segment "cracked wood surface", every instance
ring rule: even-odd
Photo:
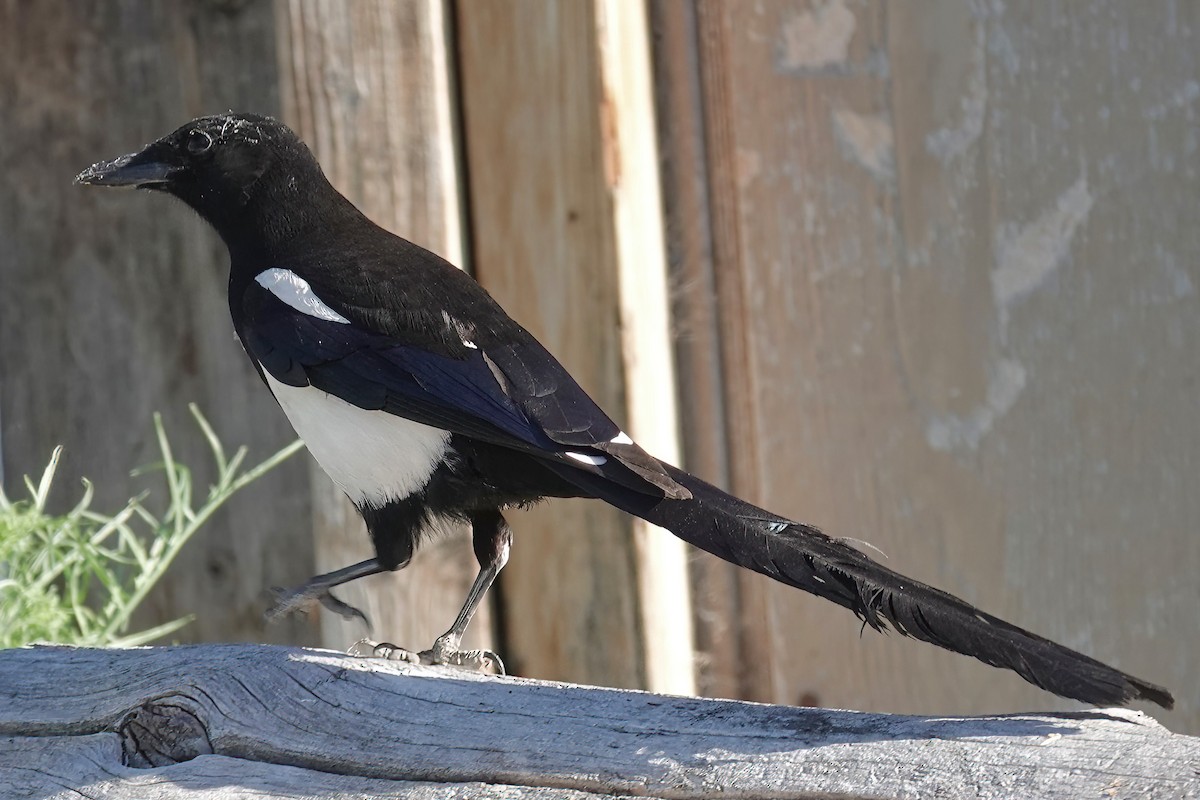
[[[39,798],[362,798],[582,798],[614,795],[670,798],[761,797],[1200,797],[1200,739],[1173,734],[1139,712],[1121,710],[963,718],[884,715],[677,697],[463,673],[353,657],[330,652],[257,645],[211,645],[112,651],[48,647],[0,651],[0,782],[4,797]]]

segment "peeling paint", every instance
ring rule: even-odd
[[[976,29],[976,42],[972,52],[970,70],[966,78],[966,89],[960,101],[961,118],[956,126],[940,128],[927,136],[925,143],[927,152],[945,164],[964,155],[982,134],[986,115],[988,98],[985,31],[981,24]]]
[[[1039,288],[1063,263],[1079,226],[1085,222],[1093,204],[1085,173],[1057,199],[1054,206],[1044,211],[1032,222],[1020,228],[1010,225],[1001,227],[996,248],[996,265],[990,274],[995,306],[999,319],[1001,341],[1006,340],[1010,306]],[[1026,385],[1026,371],[1020,362],[1011,358],[1001,358],[990,369],[986,400],[964,415],[946,414],[935,416],[926,425],[926,440],[933,449],[943,452],[963,448],[975,451],[983,438],[1015,404]]]
[[[1143,296],[1148,303],[1154,305],[1170,304],[1193,296],[1196,292],[1196,287],[1189,274],[1179,266],[1179,258],[1174,252],[1162,243],[1156,243],[1154,250],[1154,260],[1157,266],[1152,278],[1147,283]]]
[[[1021,59],[1013,42],[1002,25],[995,25],[988,38],[988,54],[995,62],[999,63],[1010,77],[1014,77],[1019,74],[1021,67]]]
[[[1188,297],[1195,294],[1195,287],[1187,273],[1177,267],[1171,272],[1172,290],[1176,299],[1180,299]]]
[[[803,201],[802,214],[804,230],[806,235],[810,237],[819,232],[823,232],[823,228],[818,229],[818,216],[816,204],[809,200]]]
[[[1089,215],[1093,201],[1085,173],[1067,191],[1060,195],[1053,207],[1044,211],[1036,220],[1015,231],[1011,225],[1000,228],[996,249],[996,265],[990,274],[994,301],[1003,318],[1010,305],[1038,288],[1061,264],[1067,255],[1076,231]]]
[[[1154,121],[1163,119],[1173,112],[1180,110],[1189,110],[1200,97],[1200,84],[1196,81],[1187,81],[1181,88],[1173,93],[1167,102],[1147,109],[1144,115],[1147,120]]]
[[[1005,358],[998,361],[990,371],[986,401],[973,409],[965,415],[945,414],[936,416],[927,423],[925,434],[927,442],[933,449],[944,452],[961,448],[976,450],[984,436],[992,429],[996,422],[1009,412],[1025,388],[1027,376],[1023,366],[1018,360]]]
[[[760,154],[753,150],[738,147],[735,153],[735,163],[736,181],[740,190],[745,190],[758,176],[761,172],[762,159]]]
[[[867,170],[873,178],[882,183],[889,184],[894,180],[893,149],[893,129],[886,117],[881,114],[866,115],[843,109],[836,109],[832,116],[834,134],[840,150],[850,160]]]
[[[850,42],[856,29],[856,17],[846,6],[844,0],[832,0],[816,8],[799,14],[787,23],[783,32],[782,66],[792,69],[816,69],[844,62],[848,59]]]

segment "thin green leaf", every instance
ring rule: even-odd
[[[185,616],[138,632],[114,639],[106,643],[106,646],[121,648],[140,646],[164,637],[180,629],[195,619],[194,614]]]

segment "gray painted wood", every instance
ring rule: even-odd
[[[570,791],[678,798],[922,797],[1037,798],[1200,796],[1200,740],[1169,732],[1141,712],[1118,710],[994,717],[908,717],[686,698],[472,674],[272,646],[212,645],[115,651],[40,647],[0,652],[0,737],[0,778],[32,797],[69,797],[75,788],[95,797],[242,797],[259,790],[269,796],[356,797],[375,792],[388,797],[571,797]],[[544,792],[517,793],[513,787],[541,788]]]
[[[1200,645],[1194,611],[1200,598],[1200,493],[1193,490],[1200,451],[1196,388],[1200,375],[1200,227],[1195,224],[1200,76],[1200,4],[1167,2],[895,3],[873,0],[746,2],[656,2],[665,132],[683,383],[686,465],[777,512],[880,547],[890,567],[964,597],[988,611],[1178,691],[1179,707],[1162,718],[1180,730],[1200,731],[1200,695],[1193,686]],[[1069,705],[982,664],[896,637],[873,637],[843,610],[701,556],[695,586],[702,692],[782,703],[840,704],[901,713],[976,713]]]

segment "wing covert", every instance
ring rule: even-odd
[[[674,484],[657,461],[633,444],[623,444],[623,434],[562,367],[531,335],[525,341],[494,343],[479,335],[480,343],[467,340],[449,316],[418,320],[408,311],[408,322],[435,331],[444,327],[447,335],[421,344],[364,326],[354,308],[335,306],[336,315],[313,315],[279,299],[269,290],[255,283],[245,291],[242,340],[260,369],[291,386],[312,386],[367,410],[380,410],[464,435],[533,453],[599,474],[645,492],[653,486],[671,496]]]

